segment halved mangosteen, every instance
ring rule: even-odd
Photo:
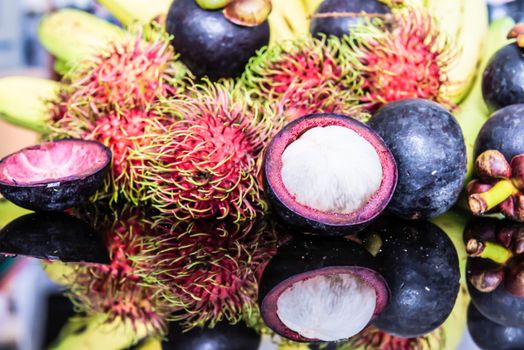
[[[313,114],[298,119],[285,126],[274,138],[267,149],[263,174],[266,193],[276,215],[283,221],[288,224],[306,231],[328,235],[341,235],[353,233],[362,229],[385,209],[395,190],[397,179],[397,167],[393,156],[379,135],[364,124],[347,116],[335,114]]]
[[[101,186],[110,167],[112,155],[110,150],[99,142],[74,139],[65,139],[45,143],[23,149],[4,158],[0,162],[0,193],[8,200],[26,209],[48,211],[60,211],[80,204],[97,191]]]
[[[282,246],[268,264],[263,273],[259,287],[259,302],[262,316],[267,326],[280,335],[291,340],[304,342],[323,341],[336,341],[352,337],[366,327],[372,319],[382,312],[389,300],[389,289],[384,279],[377,271],[372,255],[357,243],[338,237],[329,237],[303,236],[294,238]]]
[[[110,260],[108,251],[100,235],[87,223],[79,219],[63,213],[45,213],[41,212],[25,215],[16,219],[4,227],[0,232],[0,254],[15,255],[20,255],[49,260],[58,260],[64,262],[81,262],[103,264],[109,264]]]

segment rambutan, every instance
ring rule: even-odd
[[[370,109],[374,109],[384,104],[401,99],[414,98],[420,98],[432,100],[448,107],[453,107],[449,94],[450,84],[448,75],[457,52],[445,33],[441,31],[437,20],[424,9],[411,7],[396,10],[384,20],[377,18],[372,19],[352,28],[350,36],[346,38],[347,44],[351,47],[352,55],[358,59],[355,69],[360,75],[360,86],[363,92],[360,99]]]
[[[151,235],[155,234],[153,229],[144,218],[144,212],[127,207],[117,211],[109,210],[109,205],[102,208],[98,205],[92,212],[90,208],[84,208],[74,214],[88,221],[103,234],[109,250],[111,261],[110,265],[90,265],[80,264],[76,266],[74,273],[69,275],[69,280],[70,289],[67,293],[79,311],[88,315],[101,314],[106,315],[108,324],[118,319],[124,322],[146,324],[151,334],[163,334],[166,329],[166,320],[168,315],[172,310],[168,303],[161,297],[160,290],[155,286],[148,285],[137,273],[138,269],[144,269],[148,264],[148,260],[134,261],[135,257],[143,254],[144,240]]]
[[[444,328],[438,328],[434,331],[426,335],[415,338],[403,338],[388,334],[379,330],[373,326],[369,326],[359,334],[347,342],[339,347],[340,350],[361,348],[365,350],[428,350],[443,347],[446,342]]]
[[[258,214],[266,210],[267,204],[262,198],[262,186],[258,178],[260,167],[260,154],[274,133],[278,130],[282,123],[269,108],[249,101],[244,92],[233,88],[229,85],[206,84],[189,88],[190,93],[182,98],[173,98],[165,104],[166,112],[174,119],[180,120],[171,125],[167,131],[154,137],[148,146],[140,148],[131,159],[146,160],[142,169],[138,172],[142,186],[149,189],[147,197],[159,211],[174,216],[179,220],[211,218],[220,219],[228,218],[237,222],[254,219]]]
[[[139,35],[126,41],[113,43],[106,51],[86,60],[67,75],[57,101],[53,102],[51,110],[51,138],[75,137],[103,142],[113,153],[113,165],[111,174],[103,194],[112,196],[114,200],[120,195],[136,204],[141,200],[141,190],[136,186],[134,170],[140,167],[135,167],[137,159],[132,162],[128,160],[130,150],[148,144],[151,134],[163,132],[164,127],[173,121],[158,114],[154,110],[159,101],[182,92],[183,86],[181,78],[184,74],[166,35],[159,33],[152,39]]]
[[[255,99],[268,99],[275,103],[280,113],[284,113],[286,120],[290,121],[306,114],[325,112],[333,112],[351,115],[358,117],[358,99],[356,95],[358,76],[353,67],[353,59],[349,56],[350,50],[340,39],[335,37],[325,38],[314,38],[308,37],[290,41],[285,41],[262,49],[248,64],[241,80],[241,84],[247,88]]]
[[[250,222],[243,225],[221,222],[180,222],[165,227],[162,235],[148,241],[147,256],[155,257],[149,265],[152,269],[141,269],[147,282],[158,286],[162,294],[177,310],[171,317],[176,321],[180,321],[186,329],[198,326],[213,326],[218,322],[223,320],[233,324],[241,320],[250,325],[255,325],[260,321],[257,303],[258,287],[258,280],[264,265],[276,251],[276,238],[275,231],[269,228],[265,222]]]

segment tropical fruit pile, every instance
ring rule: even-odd
[[[100,0],[123,25],[118,27],[81,11],[66,9],[45,16],[39,28],[40,41],[54,55],[59,81],[14,77],[0,79],[0,118],[41,133],[42,142],[0,160],[0,192],[7,201],[0,202],[2,215],[20,215],[14,204],[33,211],[6,224],[0,233],[0,252],[41,258],[50,277],[63,285],[78,314],[67,322],[52,349],[121,349],[131,347],[175,349],[257,349],[262,334],[283,349],[317,348],[350,349],[455,349],[467,324],[475,341],[485,349],[524,348],[524,267],[522,263],[524,222],[524,27],[504,18],[488,25],[486,3],[482,0],[445,1],[387,0],[173,0]]]

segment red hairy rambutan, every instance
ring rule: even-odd
[[[434,331],[426,335],[415,338],[403,338],[391,335],[379,330],[373,326],[369,326],[359,334],[347,342],[347,344],[340,345],[341,350],[347,349],[348,350],[357,348],[367,350],[418,350],[438,348],[442,348],[445,342],[445,336],[443,328],[438,328]]]
[[[356,92],[357,72],[353,69],[352,58],[348,55],[351,51],[341,40],[335,37],[319,39],[308,37],[290,41],[285,41],[262,49],[248,64],[241,80],[241,84],[247,88],[255,99],[268,99],[275,102],[280,113],[284,113],[286,120],[290,121],[306,114],[325,112],[342,113],[359,117]]]
[[[262,187],[258,179],[260,167],[259,157],[262,151],[282,122],[272,117],[273,113],[267,108],[255,103],[248,103],[244,92],[233,89],[228,85],[210,85],[190,87],[190,93],[182,98],[173,98],[165,104],[166,113],[171,113],[172,119],[178,119],[164,134],[160,134],[153,138],[148,146],[140,148],[131,159],[146,160],[142,169],[138,172],[142,186],[149,189],[147,197],[160,212],[175,216],[179,220],[210,218],[221,219],[231,219],[237,222],[255,218],[259,212],[264,212],[267,206],[261,195]]]
[[[152,334],[163,334],[166,330],[166,320],[172,308],[161,296],[160,291],[157,286],[148,285],[136,271],[148,267],[148,260],[135,261],[135,257],[143,255],[144,240],[155,233],[152,227],[144,219],[144,213],[137,209],[124,208],[115,212],[106,207],[97,206],[93,212],[89,207],[74,213],[81,218],[87,220],[98,230],[102,233],[107,244],[111,261],[109,265],[79,264],[71,275],[70,288],[67,294],[72,300],[78,310],[88,315],[99,314],[105,314],[109,323],[119,318],[123,321],[138,322],[147,326]]]
[[[426,10],[417,8],[407,8],[396,10],[385,20],[374,19],[352,29],[351,34],[346,40],[352,51],[352,56],[359,58],[355,68],[360,75],[360,85],[363,92],[360,101],[372,110],[384,104],[401,99],[414,98],[429,99],[449,107],[453,105],[449,96],[450,82],[448,76],[453,60],[457,52],[446,36],[441,30],[436,19],[429,14]]]
[[[149,269],[141,269],[147,282],[158,286],[164,297],[177,309],[172,318],[183,323],[184,328],[189,329],[196,326],[213,326],[224,319],[233,324],[243,319],[247,324],[254,325],[260,320],[257,306],[258,280],[262,268],[276,250],[276,233],[263,222],[239,224],[220,222],[199,222],[177,223],[163,228],[163,234],[148,241],[146,259],[150,256],[154,257]]]
[[[135,183],[136,158],[132,163],[128,158],[130,150],[147,144],[152,134],[163,132],[164,127],[173,121],[155,112],[154,107],[162,100],[181,92],[183,85],[180,78],[185,74],[181,65],[176,61],[177,57],[171,47],[167,36],[161,33],[151,40],[146,40],[143,34],[125,41],[113,43],[107,50],[85,61],[67,75],[58,99],[51,105],[51,138],[73,137],[100,141],[110,148],[113,153],[113,166],[103,194],[111,196],[115,199],[120,195],[136,204],[142,199],[141,190]]]

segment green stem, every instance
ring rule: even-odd
[[[497,243],[488,241],[484,242],[481,242],[475,239],[471,239],[467,242],[466,249],[467,252],[470,257],[478,257],[491,260],[492,261],[499,264],[504,264],[514,255],[511,251],[503,246]]]
[[[498,182],[490,189],[488,191],[480,193],[476,193],[469,196],[468,202],[470,209],[474,215],[480,215],[494,208],[501,203],[514,194],[518,192],[518,190],[513,184],[510,180],[505,179]]]

